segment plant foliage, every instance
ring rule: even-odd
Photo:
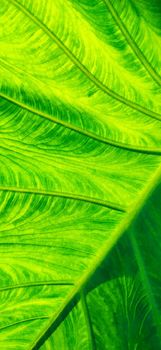
[[[1,98],[0,121],[0,291],[0,350],[157,350],[161,349],[161,280],[160,276],[161,254],[161,222],[160,218],[161,202],[161,53],[161,0],[0,0],[0,94]]]

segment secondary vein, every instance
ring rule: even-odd
[[[117,204],[110,202],[111,201],[102,200],[95,198],[81,195],[70,193],[53,191],[49,191],[38,189],[27,189],[18,187],[6,186],[0,186],[0,191],[13,192],[18,193],[22,193],[40,195],[54,197],[58,197],[75,200],[82,201],[98,205],[112,209],[123,212],[126,212],[127,208]]]
[[[83,129],[68,122],[63,121],[56,118],[44,112],[37,110],[37,109],[25,104],[25,103],[18,101],[12,97],[10,96],[5,95],[4,93],[0,93],[0,97],[13,104],[25,110],[38,116],[46,119],[52,122],[62,126],[73,131],[78,132],[78,133],[105,144],[130,151],[138,152],[148,154],[161,155],[161,148],[153,148],[138,146],[128,144],[116,141],[100,136],[89,131]]]
[[[49,319],[49,316],[37,316],[39,317],[35,317],[26,319],[20,320],[16,322],[14,322],[10,324],[8,324],[4,326],[0,327],[0,331],[7,328],[20,324],[27,322],[29,322],[42,319]]]
[[[49,285],[58,286],[65,286],[74,285],[74,282],[67,280],[68,281],[62,280],[55,280],[51,281],[42,281],[28,282],[20,284],[10,285],[3,287],[0,288],[0,292],[8,290],[23,288],[28,288],[32,287]]]
[[[161,84],[161,78],[151,65],[149,61],[148,61],[146,57],[140,49],[133,38],[130,34],[128,30],[119,16],[116,10],[110,0],[103,0],[107,8],[109,9],[119,28],[122,33],[135,54],[140,61],[148,72],[149,74],[156,83],[160,86]]]

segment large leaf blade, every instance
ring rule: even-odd
[[[51,2],[3,0],[1,11],[2,28],[1,35],[1,138],[3,142],[1,146],[1,258],[2,300],[1,337],[3,349],[10,349],[38,348],[50,333],[58,327],[72,307],[74,302],[82,295],[83,314],[81,321],[85,336],[83,347],[93,348],[88,309],[82,290],[104,258],[125,230],[124,221],[130,223],[129,208],[140,202],[144,188],[160,164],[161,143],[160,134],[160,89],[154,80],[157,59],[148,61],[146,66],[133,48],[127,45],[127,30],[126,35],[118,29],[118,24],[108,12],[104,2],[93,1],[91,5],[70,1],[65,3],[61,1]],[[60,340],[58,328],[53,345],[60,343],[66,349],[79,346],[77,340]],[[158,26],[156,18],[152,31],[155,39]],[[69,316],[63,329],[61,334],[67,333]],[[105,24],[106,16],[111,26]],[[121,46],[115,44],[116,37]],[[147,67],[151,67],[153,74],[151,74]]]

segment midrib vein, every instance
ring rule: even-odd
[[[81,70],[81,72],[85,74],[87,78],[93,82],[96,86],[102,90],[102,91],[118,101],[130,107],[135,110],[136,110],[157,120],[161,120],[161,116],[160,114],[153,111],[149,110],[142,106],[127,99],[113,91],[96,78],[76,57],[70,50],[57,36],[57,35],[50,31],[50,29],[36,17],[27,9],[17,1],[15,0],[9,0],[7,1],[11,3],[22,12],[27,16],[46,33],[51,39],[55,41],[55,42],[75,65]]]
[[[44,118],[54,123],[62,126],[73,131],[88,137],[96,141],[98,141],[105,144],[130,151],[140,152],[141,153],[157,155],[161,155],[161,148],[153,148],[137,146],[115,141],[109,139],[95,134],[89,131],[82,129],[79,127],[75,126],[72,124],[58,119],[44,112],[38,110],[32,107],[27,105],[22,102],[18,101],[12,97],[8,96],[3,93],[0,93],[0,97],[3,99],[7,100],[8,102],[12,103],[21,108],[42,118]]]
[[[47,196],[52,197],[59,197],[63,198],[76,200],[98,205],[122,212],[126,212],[127,208],[109,201],[99,199],[88,196],[77,194],[63,192],[51,191],[47,191],[39,189],[33,189],[16,187],[8,186],[0,186],[0,191],[11,192],[26,194],[30,194]]]
[[[147,71],[154,81],[160,86],[161,84],[161,78],[151,65],[150,63],[144,55],[143,53],[138,46],[131,35],[130,34],[128,30],[119,16],[116,10],[110,0],[103,0],[107,8],[108,9],[109,9],[119,28],[122,33],[127,41],[129,45]]]
[[[136,219],[143,208],[147,200],[153,192],[157,185],[161,179],[161,164],[156,171],[154,175],[149,181],[146,187],[142,192],[138,200],[129,214],[127,214],[125,218],[112,234],[107,240],[101,248],[98,254],[91,265],[86,273],[82,277],[75,286],[72,291],[68,296],[58,311],[50,320],[46,327],[44,327],[44,331],[38,334],[37,338],[34,341],[31,346],[28,350],[38,350],[46,340],[56,329],[61,323],[64,318],[66,317],[73,307],[77,300],[79,300],[81,291],[84,290],[87,284],[90,280],[96,271],[107,257],[112,248],[113,248],[119,239],[129,228]]]

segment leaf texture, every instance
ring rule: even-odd
[[[161,140],[161,105],[160,48],[161,28],[160,24],[161,8],[159,0],[134,2],[135,1],[90,0],[66,0],[1,0],[0,17],[0,105],[0,222],[0,299],[0,349],[5,350],[32,350],[36,349],[47,350],[96,350],[115,349],[144,350],[161,349],[160,338],[160,281],[158,268],[160,239],[160,186]]]

